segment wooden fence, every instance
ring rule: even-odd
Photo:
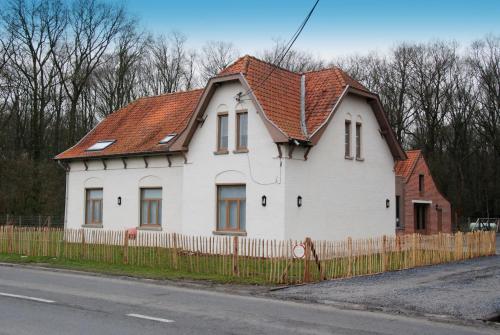
[[[104,263],[163,268],[167,270],[244,279],[250,282],[280,284],[291,284],[370,274],[454,261],[495,254],[495,232],[484,232],[426,235],[384,236],[378,238],[338,241],[317,241],[307,238],[302,241],[284,240],[280,241],[237,237],[215,236],[210,237],[188,236],[172,233],[139,231],[136,236],[130,236],[124,231],[93,230],[85,229],[75,230],[68,229],[0,226],[0,253],[55,258],[63,260],[88,261]]]

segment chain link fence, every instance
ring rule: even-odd
[[[45,227],[64,228],[64,215],[16,215],[4,214],[0,216],[0,226],[11,225],[21,227]]]

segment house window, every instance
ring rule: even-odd
[[[396,195],[395,203],[396,213],[396,227],[399,228],[401,227],[400,216],[400,196]]]
[[[162,188],[141,188],[141,226],[157,226],[161,225],[161,218],[162,196]]]
[[[247,149],[248,141],[248,113],[246,112],[239,112],[235,115],[237,115],[236,132],[236,150],[238,150],[243,151]]]
[[[85,220],[85,224],[98,224],[98,225],[102,224],[103,204],[103,188],[96,188],[94,189],[86,189],[86,201]]]
[[[240,231],[244,232],[246,227],[246,185],[217,185],[217,231]]]
[[[356,157],[357,159],[361,159],[361,123],[356,123]]]
[[[415,204],[415,226],[416,230],[425,230],[426,228],[426,221],[427,209],[428,205],[426,204]]]
[[[419,192],[424,192],[424,176],[425,175],[421,174],[419,176]]]
[[[217,151],[221,153],[226,153],[228,149],[228,116],[227,112],[222,114],[218,114],[218,124],[217,147]]]
[[[347,158],[351,158],[351,122],[350,120],[346,120],[345,123],[345,157]]]

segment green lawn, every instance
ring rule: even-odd
[[[128,276],[137,278],[180,280],[184,279],[189,280],[201,280],[224,284],[272,285],[262,278],[244,278],[214,274],[194,273],[158,267],[130,265],[116,264],[106,264],[101,262],[77,260],[63,260],[49,257],[24,256],[13,254],[6,254],[0,253],[0,262],[8,263],[40,265],[46,267],[84,271],[112,275]]]

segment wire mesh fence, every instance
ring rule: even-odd
[[[21,227],[43,227],[64,228],[64,215],[14,215],[4,214],[0,216],[0,226],[5,225],[11,225]]]

